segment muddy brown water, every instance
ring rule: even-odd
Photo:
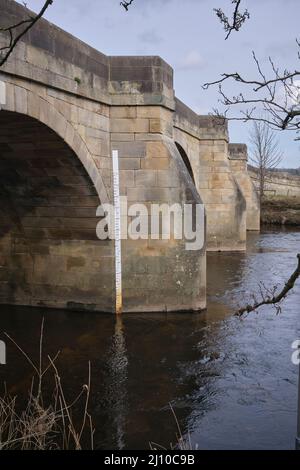
[[[54,355],[59,349],[61,353],[58,363],[66,393],[70,398],[75,396],[87,380],[88,362],[92,363],[92,393],[90,407],[96,429],[95,447],[101,449],[149,449],[149,441],[155,442],[168,448],[175,442],[177,429],[170,408],[172,403],[183,432],[188,433],[195,449],[293,449],[295,441],[298,370],[291,360],[293,342],[300,337],[300,281],[286,300],[278,317],[272,308],[262,308],[259,315],[252,314],[242,321],[233,316],[236,306],[243,305],[257,288],[259,281],[263,280],[266,285],[282,284],[296,267],[296,255],[300,250],[300,231],[285,231],[270,229],[262,234],[250,234],[246,253],[212,253],[208,255],[208,311],[200,314],[179,314],[127,315],[117,322],[113,316],[107,315],[0,306],[0,339],[4,339],[3,332],[7,332],[36,360],[38,356],[38,346],[41,321],[45,318],[44,354]],[[0,384],[6,383],[10,392],[19,396],[21,400],[25,399],[31,375],[31,370],[13,344],[7,343],[7,366],[0,366]]]

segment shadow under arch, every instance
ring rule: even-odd
[[[0,112],[5,111],[18,113],[32,118],[44,124],[58,135],[74,152],[82,164],[92,181],[102,203],[109,203],[109,197],[104,182],[100,173],[86,144],[74,127],[65,117],[61,112],[56,109],[54,105],[37,94],[31,91],[27,90],[14,84],[10,84],[11,93],[15,96],[18,94],[24,98],[21,100],[17,100],[12,97],[0,108]]]
[[[181,145],[177,142],[175,142],[177,148],[187,169],[195,185],[195,179],[192,167],[189,159],[186,152],[185,151]]]
[[[110,241],[104,242],[97,239],[96,227],[99,220],[96,216],[97,207],[103,202],[95,185],[82,161],[74,151],[57,132],[40,121],[24,114],[0,110],[0,248],[1,256],[0,303],[74,309],[79,310],[101,310],[108,311],[112,304],[111,299],[112,274],[107,267],[107,256],[112,247]]]

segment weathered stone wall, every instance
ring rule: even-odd
[[[96,205],[113,201],[111,150],[119,150],[120,162],[121,194],[128,198],[128,204],[143,203],[150,209],[151,204],[205,204],[207,216],[207,245],[209,250],[245,250],[247,213],[249,228],[256,227],[255,200],[242,158],[229,159],[227,122],[217,122],[209,116],[199,116],[174,97],[172,68],[159,57],[107,57],[43,19],[21,41],[0,72],[0,82],[6,101],[0,105],[1,128],[0,139],[1,196],[3,218],[0,247],[0,302],[5,302],[114,311],[114,242],[96,240]],[[122,240],[123,268],[124,310],[128,312],[147,311],[200,310],[206,306],[206,246],[196,252],[186,250],[186,240],[176,240],[173,229],[171,239]],[[0,0],[0,27],[19,22],[29,14],[27,9],[13,1]],[[5,36],[0,33],[0,45],[5,43]],[[204,237],[206,228],[204,223],[200,230]],[[163,237],[159,229],[156,238]]]
[[[173,70],[164,60],[157,56],[113,56],[109,58],[109,67],[110,72],[109,77],[109,89],[111,104],[124,106],[133,105],[146,105],[150,106],[157,105],[162,106],[168,109],[174,110]],[[156,118],[152,118],[153,132],[157,132],[154,127]]]
[[[2,133],[0,155],[3,165],[8,165],[16,175],[8,180],[11,186],[5,189],[7,175],[4,171],[1,176],[5,193],[10,192],[10,219],[15,209],[19,228],[11,226],[3,239],[5,256],[2,262],[2,275],[1,302],[108,311],[114,310],[113,244],[96,240],[96,206],[109,200],[111,191],[111,176],[108,163],[110,159],[109,126],[109,110],[107,106],[82,98],[78,99],[62,91],[44,87],[40,84],[1,72],[0,79],[5,85],[6,103],[0,112]],[[13,185],[17,196],[25,191],[22,204],[13,198]],[[14,127],[16,135],[6,133],[8,127]],[[28,125],[36,129],[31,134],[27,129]],[[40,142],[40,133],[44,138],[45,142]],[[58,139],[54,145],[50,139]]]
[[[71,35],[45,20],[41,19],[23,38],[5,66],[0,68],[18,77],[26,77],[49,87],[63,90],[78,97],[88,98],[107,103],[108,99],[109,57],[94,49]],[[0,27],[15,24],[28,18],[29,11],[21,5],[11,0],[0,0]],[[0,42],[5,41],[5,36],[0,34]]]
[[[257,191],[254,186],[247,169],[248,153],[247,146],[244,144],[229,144],[229,156],[231,169],[240,188],[246,200],[247,206],[247,230],[252,231],[260,231],[260,205]]]
[[[97,199],[102,202],[112,202],[112,173],[111,150],[116,148],[120,150],[121,189],[131,202],[146,203],[202,203],[172,139],[173,129],[172,113],[174,109],[173,70],[159,57],[142,58],[106,57],[43,19],[35,29],[25,36],[1,71],[0,81],[5,84],[5,102],[0,113],[5,123],[8,111],[14,115],[20,145],[25,151],[27,142],[31,148],[25,168],[35,190],[41,190],[45,207],[31,201],[32,192],[26,193],[31,212],[23,208],[14,225],[13,220],[18,201],[11,202],[10,219],[3,238],[3,288],[1,301],[37,305],[86,308],[109,311],[114,311],[113,242],[101,242],[93,238],[92,233],[96,228],[96,222],[92,214]],[[199,310],[205,307],[205,286],[206,282],[205,247],[197,253],[186,251],[185,240],[180,241],[172,240],[123,241],[124,264],[123,278],[125,311]],[[60,166],[62,160],[51,152],[51,141],[43,149],[35,148],[35,135],[26,136],[23,123],[29,118],[57,137],[57,145],[61,145],[69,160]],[[25,8],[11,1],[0,0],[1,17],[0,26],[21,21],[28,13]],[[12,140],[4,134],[2,141],[5,145],[0,156],[5,161],[17,158]],[[6,192],[25,191],[25,173],[15,176]],[[25,248],[21,261],[15,258],[12,247],[20,237]],[[44,178],[44,190],[37,186],[35,178]],[[61,200],[56,199],[65,192],[71,197]],[[73,174],[73,168],[82,168],[82,174]],[[87,207],[86,197],[93,198],[94,203]],[[35,164],[44,175],[36,176]],[[83,192],[78,202],[78,184]],[[6,39],[0,35],[0,45]],[[40,232],[35,231],[41,221]],[[15,227],[20,225],[21,235]],[[29,259],[32,267],[27,270]],[[19,266],[20,276],[15,275]],[[70,208],[65,211],[64,202]],[[33,229],[28,236],[25,231]]]
[[[243,194],[232,173],[228,156],[228,136],[227,123],[217,122],[210,116],[198,116],[177,99],[175,118],[175,139],[186,151],[190,159],[195,179],[196,186],[206,207],[207,217],[207,242],[208,250],[214,251],[218,250],[225,251],[244,250],[246,241],[246,202]]]
[[[300,197],[300,176],[294,175],[284,171],[268,171],[266,178],[266,196]],[[255,187],[259,190],[259,177],[256,169],[251,166],[248,167],[248,172],[252,180]]]
[[[2,134],[0,146],[0,165],[8,165],[13,174],[6,187],[7,172],[1,174],[5,194],[10,193],[10,225],[2,227],[5,232],[1,240],[1,302],[52,307],[62,307],[114,312],[114,263],[113,242],[96,240],[96,207],[111,200],[111,177],[110,136],[108,96],[108,58],[89,47],[47,22],[43,20],[19,44],[0,73],[0,80],[5,83],[6,102],[0,112]],[[0,25],[10,24],[20,21],[27,13],[23,7],[11,1],[2,0],[0,4],[1,14]],[[11,112],[11,121],[15,120],[16,138],[19,142],[17,155],[12,139],[7,133],[8,119],[4,110]],[[30,136],[26,130],[26,123],[43,130],[44,142],[40,142],[38,129]],[[51,140],[56,139],[56,149]]]
[[[112,243],[108,241],[99,241],[96,237],[96,209],[100,203],[99,197],[82,163],[66,143],[53,131],[37,120],[19,113],[0,111],[0,209],[1,213],[0,238],[0,303],[79,309],[111,311],[113,303],[113,262]]]
[[[119,107],[111,107],[112,148],[119,151],[120,160],[121,194],[127,196],[128,204],[145,204],[150,211],[151,204],[202,204],[193,182],[171,137],[173,116],[171,111],[157,106]],[[125,311],[137,311],[200,310],[206,307],[206,266],[205,243],[201,251],[188,251],[185,246],[186,240],[175,240],[173,228],[171,232],[171,240],[162,240],[162,228],[156,233],[150,234],[150,222],[147,240],[131,240],[123,241],[122,251],[123,256]],[[151,239],[156,234],[159,240]]]

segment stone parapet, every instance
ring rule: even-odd
[[[234,143],[230,143],[229,146],[229,156],[230,160],[232,160],[243,161],[248,162],[248,151],[247,146],[246,144]]]
[[[133,105],[161,105],[174,110],[173,72],[172,68],[158,56],[109,57],[94,49],[73,36],[42,18],[23,38],[12,55],[2,69],[4,72],[35,81],[56,89],[107,104],[120,105],[128,104]],[[11,0],[0,0],[0,6],[1,10],[0,27],[10,24],[15,24],[27,18],[29,12],[27,8]],[[0,45],[6,42],[8,37],[2,34],[0,38]]]
[[[224,140],[228,142],[229,138],[228,133],[228,123],[226,120],[207,115],[198,115],[192,110],[178,99],[175,99],[175,104],[174,127],[180,129],[194,137],[200,139],[211,140]]]
[[[150,210],[152,204],[171,206],[178,204],[182,207],[186,204],[202,204],[202,201],[171,137],[161,131],[164,126],[168,127],[172,121],[172,113],[157,107],[129,107],[115,107],[111,109],[112,148],[119,151],[120,163],[121,195],[126,196],[129,205],[142,204]],[[174,238],[174,227],[172,227],[171,239],[163,240],[162,226],[157,234],[158,240],[153,239],[149,223],[149,232],[146,240],[123,240],[122,246],[124,277],[124,311],[169,311],[202,310],[206,305],[206,249],[205,242],[201,250],[193,251],[186,250],[186,239],[178,240]],[[201,228],[205,241],[205,224]],[[151,128],[152,119],[156,121],[155,128]],[[132,115],[133,123],[127,118]]]

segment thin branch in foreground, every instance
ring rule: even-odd
[[[241,0],[232,0],[232,3],[236,5],[233,14],[232,20],[231,24],[230,21],[221,8],[215,9],[216,14],[222,24],[227,35],[226,35],[225,39],[226,41],[234,30],[238,32],[246,20],[250,18],[250,15],[247,8],[242,14],[239,9],[241,5]]]
[[[0,28],[0,32],[9,34],[8,45],[4,46],[0,48],[0,68],[6,62],[18,43],[22,38],[43,16],[50,5],[52,5],[54,0],[46,0],[42,8],[38,14],[34,17],[30,17],[16,24],[5,27]],[[19,30],[23,25],[24,27],[19,33]]]
[[[241,121],[245,122],[252,121],[266,122],[272,129],[279,130],[286,130],[300,132],[300,88],[299,84],[300,72],[299,67],[291,71],[286,69],[282,70],[275,66],[274,61],[269,56],[269,67],[272,74],[268,77],[253,50],[252,55],[257,71],[257,78],[253,79],[249,79],[237,72],[233,73],[223,73],[220,79],[210,82],[204,84],[202,89],[206,90],[213,86],[218,86],[220,98],[219,103],[225,107],[224,112],[214,109],[214,115],[227,120]],[[242,87],[240,92],[232,96],[227,93],[224,87],[228,82],[232,82],[236,86]],[[228,112],[234,108],[240,111],[238,115],[229,116]],[[300,41],[296,40],[298,52],[297,56],[300,60]],[[264,120],[259,116],[263,113],[266,117]],[[295,140],[300,140],[297,136]]]
[[[134,0],[123,0],[125,1],[121,1],[120,3],[121,7],[122,5],[126,11],[128,11],[130,6],[131,6]]]
[[[193,448],[193,446],[190,434],[186,435],[185,437],[183,433],[174,409],[171,403],[169,405],[172,413],[177,430],[176,437],[176,443],[175,445],[171,443],[169,448],[173,451],[177,450],[184,451],[190,451],[197,450],[197,446]],[[159,444],[154,442],[150,442],[149,444],[151,450],[156,451],[162,450],[163,451],[167,451],[168,449]]]
[[[297,280],[300,276],[300,254],[297,255],[298,260],[298,264],[296,269],[290,277],[281,292],[275,295],[274,291],[270,290],[265,294],[260,302],[256,302],[252,305],[248,305],[236,312],[235,316],[241,317],[248,313],[254,312],[262,306],[267,305],[272,305],[276,307],[278,313],[280,313],[281,309],[279,304],[285,299],[287,295],[294,287]]]

